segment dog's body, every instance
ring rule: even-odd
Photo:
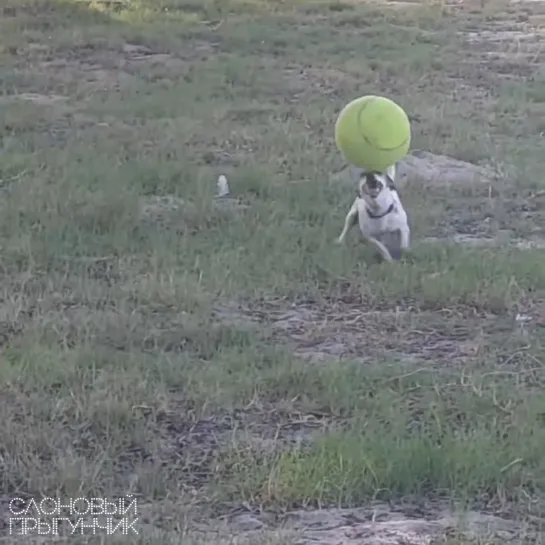
[[[358,223],[363,236],[377,248],[385,260],[390,261],[401,256],[401,251],[409,249],[410,243],[410,231],[407,215],[394,184],[396,169],[394,164],[385,174],[374,172],[360,172],[359,193],[346,217],[343,230],[338,238],[338,243],[342,244],[349,230]],[[380,239],[393,234],[399,235],[399,243],[397,247],[385,244]]]

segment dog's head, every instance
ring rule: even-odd
[[[378,198],[382,191],[386,188],[389,190],[396,190],[392,177],[388,174],[384,174],[377,172],[366,172],[361,174],[359,185],[359,193],[362,198],[367,196],[374,200]]]

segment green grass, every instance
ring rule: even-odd
[[[243,497],[252,503],[290,505],[361,505],[370,498],[387,499],[404,496],[433,498],[446,493],[469,502],[480,495],[504,494],[515,500],[511,495],[536,484],[535,478],[540,473],[543,432],[539,423],[540,396],[529,396],[526,388],[512,389],[505,378],[487,378],[476,374],[470,377],[467,384],[448,384],[454,374],[432,376],[424,369],[414,375],[393,380],[392,367],[379,373],[344,367],[334,372],[329,370],[314,378],[308,374],[297,377],[295,390],[304,398],[325,400],[327,412],[344,421],[341,428],[320,435],[310,448],[284,451],[271,456],[239,449],[236,445],[228,464],[235,487],[230,491],[233,497]],[[295,394],[287,387],[286,397]],[[248,477],[248,465],[253,469]],[[529,465],[535,468],[528,473]]]
[[[216,519],[243,504],[271,514],[300,507],[367,506],[373,501],[463,505],[467,508],[506,512],[511,520],[531,524],[543,516],[545,425],[544,421],[545,279],[542,251],[448,244],[454,233],[490,238],[506,232],[522,239],[545,237],[541,174],[544,81],[532,64],[543,60],[539,46],[525,41],[516,52],[502,42],[467,43],[467,32],[506,30],[524,9],[493,2],[477,9],[429,4],[410,7],[334,1],[138,1],[123,3],[12,0],[0,9],[0,326],[1,500],[136,495],[142,514],[142,543],[223,543],[217,536],[195,534],[201,516],[217,531]],[[377,264],[354,231],[342,249],[334,244],[353,196],[352,186],[331,180],[343,165],[333,139],[333,122],[346,101],[365,93],[387,94],[405,107],[413,123],[413,147],[494,168],[495,184],[410,183],[401,190],[414,228],[414,250],[404,263]],[[218,209],[213,198],[218,174],[226,174],[234,194],[245,207]],[[295,540],[276,527],[258,540],[277,545]],[[169,197],[174,207],[160,209],[156,197]],[[82,544],[115,539],[88,535]],[[442,242],[423,244],[425,237],[438,237]]]

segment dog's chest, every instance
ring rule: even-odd
[[[394,211],[387,215],[381,218],[370,218],[365,210],[359,212],[361,230],[382,243],[388,250],[391,256],[395,259],[400,258],[401,238],[401,234],[403,218]],[[362,219],[366,226],[361,226]],[[403,216],[403,211],[400,215]]]
[[[395,208],[391,212],[381,217],[373,217],[369,214],[368,209],[360,210],[359,214],[359,218],[361,229],[372,236],[377,237],[382,233],[396,231],[400,229],[397,209]]]

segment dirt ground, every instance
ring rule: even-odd
[[[0,413],[0,534],[4,543],[68,540],[72,543],[374,545],[542,543],[544,522],[545,186],[541,175],[545,105],[545,1],[369,2],[329,0],[148,0],[80,2],[69,0],[7,0],[0,8],[0,194]],[[383,94],[402,104],[412,121],[412,152],[399,166],[401,195],[412,220],[413,249],[404,262],[380,264],[353,232],[344,248],[334,244],[355,191],[333,140],[334,119],[349,100],[364,94]],[[78,498],[93,498],[101,504],[131,497],[137,507],[135,529],[108,528],[105,511],[82,513],[69,504]],[[218,175],[227,175],[233,195],[215,200]],[[65,505],[47,512],[43,498]]]

